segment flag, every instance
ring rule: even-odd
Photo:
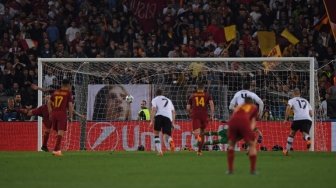
[[[325,15],[312,27],[316,30],[319,31],[323,26],[328,24],[329,22],[329,20],[327,14],[323,14]]]
[[[287,28],[283,30],[281,34],[281,36],[287,39],[290,43],[294,45],[298,43],[299,41],[293,34],[289,32]]]
[[[262,55],[268,55],[269,53],[276,44],[275,34],[272,30],[272,32],[264,31],[258,31],[257,33],[258,37],[259,45]]]
[[[236,38],[236,25],[232,25],[230,26],[224,27],[224,33],[226,41],[230,41]]]
[[[333,34],[335,40],[336,42],[336,11],[334,10],[336,7],[336,1],[334,0],[324,0],[324,4],[328,18],[331,29],[331,31]]]
[[[268,57],[282,57],[282,55],[281,50],[279,45],[277,45],[273,47],[268,54],[267,58]],[[264,67],[266,73],[268,73],[268,71],[273,69],[280,63],[278,62],[264,62],[262,63]]]
[[[204,65],[205,64],[201,63],[194,62],[189,65],[189,69],[192,70],[192,77],[197,77],[202,70]]]
[[[282,57],[282,53],[281,52],[280,47],[281,46],[277,45],[276,46],[272,48],[267,57]]]
[[[38,42],[34,40],[30,39],[23,39],[21,42],[22,46],[25,50],[30,49],[35,47],[35,49],[38,45]]]

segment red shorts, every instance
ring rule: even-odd
[[[52,112],[52,118],[51,120],[53,129],[56,131],[62,130],[65,131],[67,130],[67,117],[66,113],[59,111],[56,111]]]
[[[48,110],[41,107],[37,108],[32,110],[32,115],[39,116],[43,118],[43,122],[44,126],[48,129],[51,129],[52,125],[52,123],[49,117],[49,113]]]
[[[192,121],[193,130],[200,129],[198,128],[205,129],[207,127],[208,121],[208,115],[206,114],[199,115],[199,114],[197,115],[193,115],[192,120]]]
[[[44,118],[43,119],[43,123],[45,127],[45,128],[50,129],[51,129],[52,125],[52,123],[49,119],[48,117],[48,119]]]
[[[229,127],[228,130],[228,137],[229,141],[236,142],[240,140],[240,139],[244,139],[245,142],[255,141],[255,135],[253,131],[251,130],[249,121],[245,121],[241,120],[242,121],[234,121],[228,122]]]

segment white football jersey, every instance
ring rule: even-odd
[[[153,99],[152,100],[152,108],[155,107],[156,107],[157,111],[155,115],[155,116],[160,115],[167,117],[172,121],[172,112],[175,110],[172,102],[171,101],[171,100],[164,96],[157,96]]]
[[[312,120],[311,115],[310,117],[309,111],[313,109],[312,108],[308,101],[306,99],[299,97],[294,97],[288,101],[288,105],[293,109],[294,115],[294,119],[292,120]]]
[[[232,110],[237,106],[240,105],[244,104],[245,98],[247,97],[251,97],[259,106],[260,110],[263,110],[264,104],[262,100],[254,93],[248,90],[241,90],[237,92],[236,92],[233,98],[230,103],[229,109]]]

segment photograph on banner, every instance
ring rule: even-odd
[[[88,85],[87,113],[87,120],[100,121],[111,121],[136,120],[140,106],[142,100],[150,101],[150,85],[122,85],[124,84],[116,85],[112,85],[96,84],[94,85]],[[135,97],[132,103],[127,102],[125,98],[129,95]]]

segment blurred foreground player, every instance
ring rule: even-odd
[[[257,155],[255,133],[253,131],[256,125],[256,121],[258,114],[258,110],[257,106],[253,104],[253,99],[250,97],[245,97],[245,102],[241,105],[236,107],[228,123],[229,126],[228,131],[228,144],[229,144],[227,152],[228,174],[232,174],[234,169],[234,148],[236,143],[242,138],[249,146],[248,155],[249,153],[250,167],[250,173],[255,175],[256,171],[256,163]]]

